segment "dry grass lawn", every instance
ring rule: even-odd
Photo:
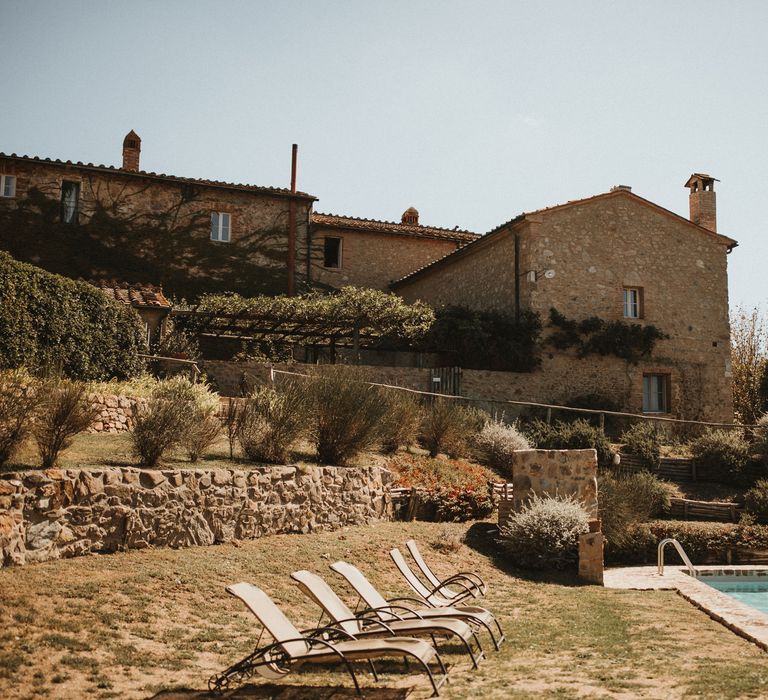
[[[509,638],[500,653],[491,652],[479,671],[472,671],[460,655],[446,655],[455,668],[441,694],[447,698],[688,698],[766,697],[768,693],[768,660],[765,653],[726,629],[673,593],[620,591],[578,585],[571,575],[538,580],[520,576],[491,554],[489,523],[445,524],[418,523],[381,523],[329,533],[277,536],[241,543],[182,550],[157,550],[93,556],[0,570],[0,698],[202,698],[208,677],[250,651],[259,633],[242,603],[224,593],[226,583],[249,580],[268,590],[300,626],[316,624],[318,611],[292,584],[287,574],[300,567],[321,571],[351,604],[355,599],[327,565],[340,557],[358,564],[385,593],[405,594],[386,552],[412,535],[422,542],[425,554],[438,570],[476,569],[491,585],[485,604],[499,616]],[[351,697],[349,679],[328,669],[297,672],[271,688],[260,681],[231,697],[298,699]],[[428,697],[426,682],[418,676],[404,674],[400,666],[391,665],[377,687],[367,675],[368,698]],[[444,553],[436,547],[466,534],[467,539],[457,552]]]

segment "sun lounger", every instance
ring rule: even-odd
[[[393,548],[390,552],[391,558],[400,572],[414,592],[428,604],[435,607],[444,607],[456,604],[469,598],[479,597],[475,586],[471,587],[460,581],[452,581],[453,585],[461,589],[459,592],[455,592],[450,598],[443,594],[443,586],[438,582],[437,586],[430,589],[422,583],[410,567],[399,549]]]
[[[437,577],[424,560],[415,540],[411,539],[406,542],[406,546],[417,566],[429,583],[445,597],[451,600],[457,599],[458,593],[448,588],[454,581],[459,582],[474,591],[476,595],[485,595],[487,591],[487,586],[481,577],[477,574],[473,572],[458,572],[445,579],[441,580]]]
[[[348,634],[356,639],[372,636],[430,636],[435,642],[435,636],[457,638],[471,658],[474,668],[478,668],[478,661],[485,655],[476,634],[468,623],[458,619],[445,618],[434,620],[413,618],[409,619],[393,619],[386,623],[379,619],[375,612],[360,611],[356,614],[344,603],[322,577],[305,570],[293,572],[290,576],[299,584],[299,588],[311,599],[318,604],[331,620]],[[471,647],[474,640],[475,650]]]
[[[462,605],[443,607],[430,606],[423,600],[412,597],[399,597],[388,600],[384,598],[359,569],[349,563],[338,561],[329,567],[343,577],[357,593],[370,611],[375,611],[384,622],[411,617],[416,617],[424,619],[449,618],[462,619],[477,627],[484,628],[488,633],[497,652],[505,637],[498,621],[490,611],[482,607]],[[498,638],[494,632],[494,626],[498,633]]]
[[[273,643],[256,649],[243,659],[209,680],[209,690],[222,693],[233,683],[248,680],[256,673],[270,679],[280,678],[304,663],[341,663],[352,678],[357,695],[362,695],[360,685],[352,665],[354,661],[368,661],[375,674],[372,660],[384,657],[401,657],[414,659],[423,669],[430,681],[433,689],[433,696],[439,695],[439,688],[447,678],[446,668],[435,648],[425,641],[404,637],[391,637],[376,639],[337,641],[340,637],[349,639],[349,635],[338,628],[323,628],[310,631],[300,632],[265,593],[254,585],[244,582],[228,586],[226,590],[243,601],[260,622],[264,629],[273,639]],[[437,681],[429,665],[433,660],[440,669],[441,677]]]

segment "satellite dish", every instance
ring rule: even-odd
[[[545,279],[551,279],[555,277],[555,270],[549,269],[551,270],[547,270],[544,274]]]

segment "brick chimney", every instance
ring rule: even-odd
[[[699,173],[693,173],[684,185],[689,189],[690,221],[716,233],[716,197],[714,189],[714,183],[716,179],[707,174]]]
[[[124,137],[123,148],[123,160],[122,169],[133,172],[139,172],[139,167],[141,144],[141,138],[132,130]]]
[[[410,207],[402,214],[401,221],[402,224],[411,225],[419,225],[419,213],[414,207]]]

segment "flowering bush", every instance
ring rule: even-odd
[[[578,558],[578,545],[579,535],[588,531],[589,516],[583,506],[571,496],[565,497],[538,496],[534,494],[528,504],[519,512],[513,516],[501,530],[501,544],[517,565],[525,568],[536,569],[563,568],[576,562]]]
[[[485,517],[492,512],[495,504],[492,490],[488,482],[493,478],[493,474],[481,466],[461,459],[441,459],[409,455],[399,455],[388,462],[388,468],[398,475],[393,485],[397,487],[407,487],[419,489],[425,506],[424,519],[439,521],[452,521],[457,522]]]

